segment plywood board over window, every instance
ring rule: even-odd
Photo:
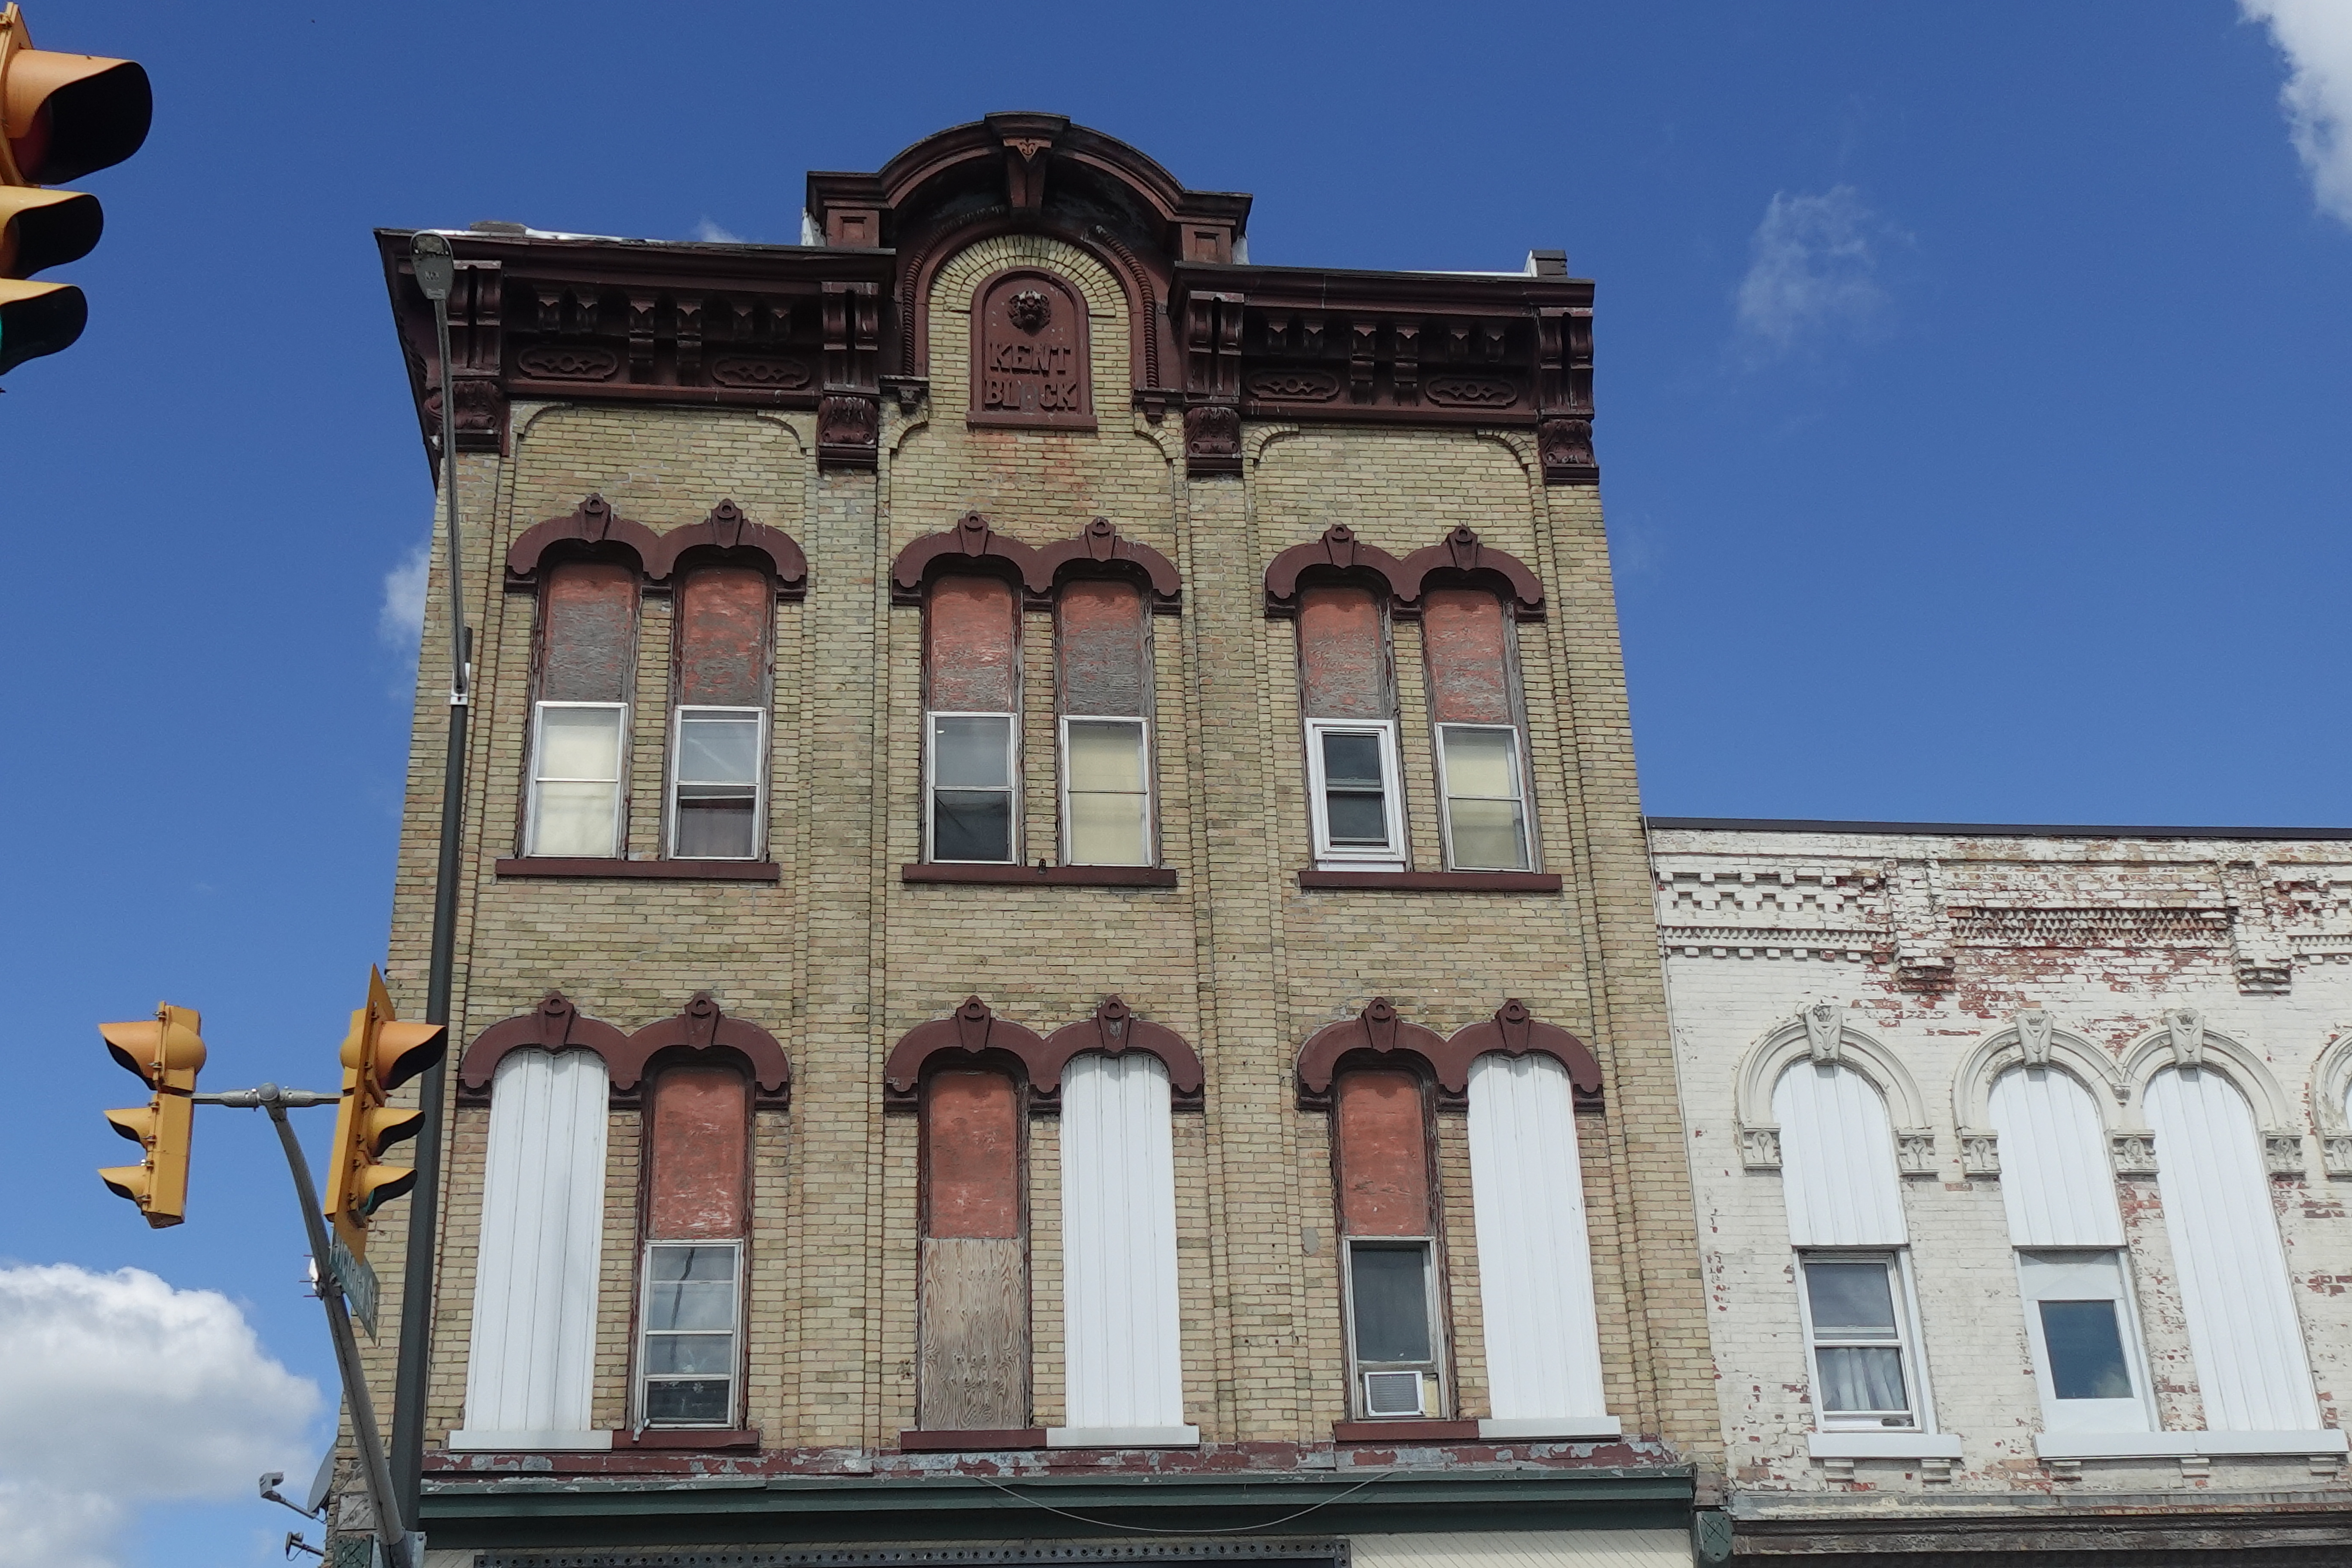
[[[924,1206],[919,1310],[918,1422],[927,1431],[1025,1430],[1029,1423],[1031,1352],[1022,1142],[1024,1117],[1019,1088],[1004,1071],[958,1068],[934,1072],[924,1082],[921,1109]]]

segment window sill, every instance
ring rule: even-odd
[[[1918,1459],[1962,1458],[1961,1440],[1956,1434],[1886,1431],[1843,1431],[1809,1434],[1809,1454],[1812,1459]]]
[[[1192,1448],[1201,1446],[1198,1426],[1181,1425],[1124,1427],[1056,1427],[1045,1429],[1045,1447],[1052,1449]]]
[[[2343,1430],[2323,1429],[2308,1431],[2190,1431],[2038,1434],[2035,1442],[2037,1455],[2043,1459],[2063,1460],[2255,1456],[2304,1457],[2347,1453],[2347,1436]]]
[[[754,1428],[730,1429],[682,1427],[666,1428],[649,1427],[635,1433],[622,1431],[613,1434],[612,1448],[616,1451],[634,1450],[714,1452],[719,1451],[756,1451],[760,1446],[761,1430]]]
[[[614,1445],[614,1434],[608,1430],[583,1430],[530,1429],[526,1430],[457,1430],[449,1433],[445,1447],[448,1452],[543,1453],[609,1451]]]
[[[1604,1415],[1487,1419],[1478,1421],[1479,1436],[1487,1440],[1553,1440],[1618,1439],[1622,1435],[1622,1423],[1615,1417]]]
[[[780,868],[775,862],[708,859],[635,860],[614,858],[530,857],[498,859],[493,868],[500,879],[647,879],[774,882],[780,880]]]
[[[1130,866],[1032,866],[984,863],[906,863],[901,868],[902,882],[912,884],[966,884],[1172,888],[1178,884],[1178,873],[1173,868]]]
[[[1475,1420],[1462,1421],[1419,1418],[1335,1422],[1331,1430],[1335,1443],[1371,1443],[1423,1444],[1435,1442],[1475,1441],[1480,1437],[1480,1423]]]
[[[1016,1429],[936,1430],[901,1430],[898,1445],[901,1452],[984,1452],[1045,1448],[1048,1446],[1046,1428]]]
[[[1560,874],[1528,872],[1431,871],[1370,871],[1302,869],[1297,874],[1298,886],[1305,890],[1361,889],[1396,891],[1558,893],[1563,887]]]

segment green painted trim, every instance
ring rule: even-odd
[[[1079,1538],[1128,1533],[1317,1535],[1455,1530],[1687,1528],[1694,1484],[1686,1468],[1661,1467],[1578,1471],[1402,1472],[1196,1476],[1136,1475],[1008,1480],[1017,1496],[969,1478],[911,1480],[822,1477],[702,1476],[654,1484],[602,1478],[518,1475],[488,1483],[429,1481],[421,1520],[437,1546],[566,1546]]]

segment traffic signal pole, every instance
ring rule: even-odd
[[[457,415],[452,378],[448,301],[455,276],[455,259],[446,237],[420,233],[412,242],[413,267],[421,289],[434,307],[441,383],[440,493],[446,519],[452,665],[439,843],[425,1019],[445,1026],[450,1017],[456,928],[460,879],[470,677],[470,633],[465,619],[454,432]],[[392,1472],[407,1516],[417,1515],[421,1500],[424,1411],[431,1347],[431,1313],[437,1252],[438,1198],[444,1128],[445,1068],[437,1061],[419,1080],[424,1115],[415,1147],[416,1180],[406,1237],[393,1416]]]
[[[253,1089],[194,1097],[197,1102],[268,1110],[287,1157],[318,1270],[319,1296],[324,1307],[365,1483],[375,1517],[374,1533],[387,1564],[423,1568],[421,1543],[408,1533],[380,1436],[342,1285],[331,1262],[333,1255],[312,1174],[285,1111],[289,1109],[337,1103],[341,1096],[282,1089],[271,1082]]]

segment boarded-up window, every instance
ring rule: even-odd
[[[1062,755],[1064,862],[1077,865],[1146,865],[1153,862],[1150,722],[1150,616],[1139,588],[1125,581],[1080,579],[1063,585],[1056,601],[1057,657]]]
[[[538,691],[533,713],[532,760],[526,826],[526,853],[536,856],[609,858],[621,853],[628,703],[635,657],[638,575],[633,567],[608,562],[573,562],[550,569],[542,601]]]
[[[1025,1428],[1029,1421],[1030,1331],[1023,1166],[1023,1111],[1019,1087],[1003,1071],[951,1068],[935,1073],[925,1081],[921,1110],[923,1219],[920,1267],[918,1422],[931,1430],[999,1430]]]
[[[1800,1061],[1784,1071],[1774,1088],[1773,1110],[1780,1126],[1783,1163],[1782,1186],[1791,1242],[1796,1247],[1900,1246],[1907,1240],[1891,1121],[1878,1090],[1859,1074],[1838,1064]]]
[[[590,1051],[513,1050],[500,1060],[493,1077],[467,1374],[466,1430],[453,1436],[453,1446],[485,1447],[576,1447],[592,1426],[598,1282],[604,1230],[608,1083],[604,1062]]]
[[[1423,627],[1432,718],[1436,732],[1444,839],[1451,869],[1527,870],[1532,863],[1526,784],[1525,745],[1510,622],[1497,595],[1477,588],[1434,588],[1424,593]]]
[[[766,729],[771,685],[770,638],[774,592],[767,574],[753,568],[716,566],[689,573],[677,592],[677,656],[672,748],[669,854],[676,858],[758,858],[764,844]]]
[[[950,575],[934,582],[927,595],[925,624],[926,737],[926,855],[932,861],[1011,862],[1017,855],[1017,721],[1019,710],[1019,602],[1013,585],[994,576]]]
[[[1304,712],[1309,717],[1387,721],[1394,717],[1385,611],[1381,598],[1370,588],[1349,585],[1312,585],[1300,590],[1297,617]]]
[[[1435,1241],[1436,1212],[1424,1083],[1406,1069],[1355,1069],[1340,1075],[1335,1089],[1335,1166],[1343,1253],[1352,1409],[1368,1419],[1443,1415],[1449,1405],[1443,1384],[1444,1345]]]
[[[729,1426],[735,1417],[741,1354],[740,1319],[749,1128],[746,1079],[731,1066],[683,1065],[663,1070],[655,1080],[648,1109],[648,1197],[638,1357],[638,1393],[641,1419],[648,1426]]]
[[[1133,1050],[1117,1057],[1090,1052],[1075,1058],[1065,1069],[1061,1123],[1066,1426],[1076,1430],[1145,1430],[1155,1441],[1196,1441],[1183,1422],[1170,1077],[1160,1060]]]

